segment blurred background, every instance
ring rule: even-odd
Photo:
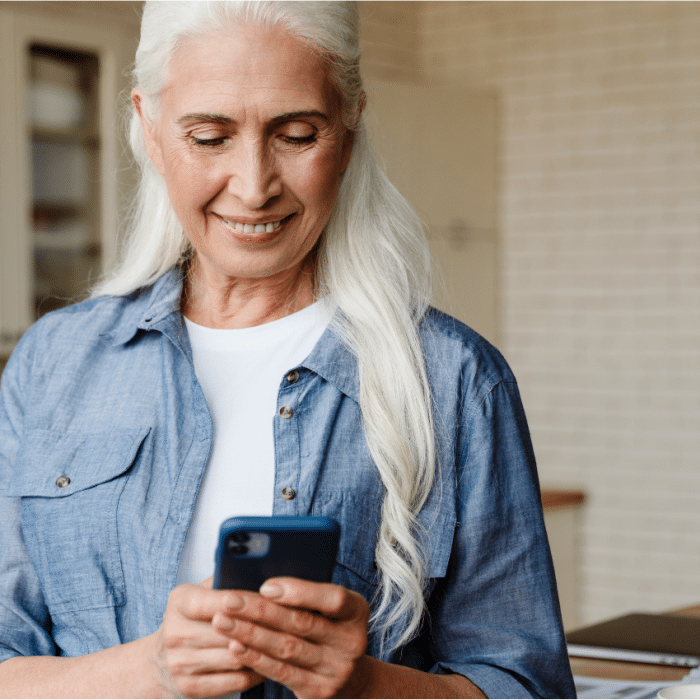
[[[700,603],[700,52],[700,4],[680,2],[435,2],[362,2],[365,79],[369,96],[368,125],[389,174],[426,220],[436,267],[436,303],[476,328],[504,352],[519,381],[537,455],[567,628],[636,610],[654,612]],[[0,356],[6,357],[23,331],[39,314],[81,296],[88,283],[116,256],[119,217],[133,183],[116,109],[137,41],[139,2],[4,2],[0,4],[0,135]]]

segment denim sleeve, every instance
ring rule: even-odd
[[[431,627],[438,665],[432,671],[462,674],[479,686],[488,697],[576,697],[562,627],[553,568],[544,526],[538,481],[530,438],[517,387],[514,381],[503,381],[465,407],[459,448],[462,467],[458,475],[458,521],[447,575],[437,587],[431,599]]]
[[[23,351],[27,344],[26,339],[12,355],[2,376],[0,387],[0,662],[14,656],[56,655],[56,648],[50,633],[51,623],[34,569],[30,561],[22,536],[20,516],[20,499],[6,496],[21,438],[23,421],[23,400],[28,390],[26,381],[28,360]]]

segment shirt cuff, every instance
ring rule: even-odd
[[[473,664],[453,662],[440,662],[431,669],[431,673],[444,674],[456,673],[464,676],[480,688],[488,698],[526,698],[539,697],[533,694],[531,690],[517,681],[511,673],[503,669],[485,664]]]

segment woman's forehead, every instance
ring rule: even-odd
[[[286,104],[287,111],[310,110],[327,111],[335,101],[328,76],[328,68],[323,59],[299,40],[279,28],[266,28],[253,25],[233,25],[230,32],[217,32],[194,37],[181,46],[172,57],[164,97],[192,106],[203,101],[224,102],[230,100],[260,104],[271,103],[278,109]]]

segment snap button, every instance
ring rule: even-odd
[[[283,406],[280,410],[280,414],[283,418],[287,419],[291,418],[293,414],[293,410],[292,408],[287,406]]]
[[[288,374],[286,378],[289,383],[293,384],[297,382],[299,378],[299,372],[295,370]]]
[[[292,500],[295,496],[296,494],[294,489],[290,487],[286,487],[282,489],[281,493],[282,497],[286,500]]]
[[[60,488],[64,488],[68,486],[71,482],[70,478],[66,476],[60,476],[56,481],[56,485]]]

